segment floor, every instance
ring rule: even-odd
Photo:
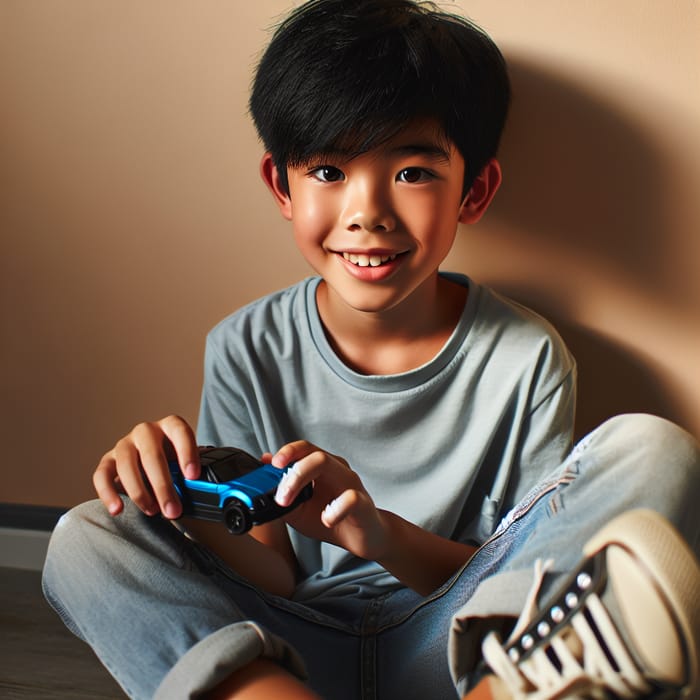
[[[51,700],[122,700],[126,697],[116,683],[98,661],[88,646],[73,636],[63,625],[44,599],[40,588],[40,575],[38,571],[0,567],[0,697],[4,700],[36,700],[45,698]]]

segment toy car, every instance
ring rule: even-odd
[[[313,488],[309,483],[290,506],[282,507],[273,499],[281,478],[292,465],[282,469],[263,463],[241,449],[230,447],[200,447],[201,475],[199,479],[186,479],[176,460],[168,463],[175,488],[183,504],[183,514],[210,521],[223,522],[232,534],[245,534],[252,526],[270,521],[287,513],[311,496]]]

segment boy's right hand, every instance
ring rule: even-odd
[[[199,453],[194,433],[186,421],[178,416],[169,416],[158,421],[138,424],[130,433],[118,441],[114,448],[103,456],[93,474],[93,483],[98,496],[113,516],[123,511],[123,503],[118,493],[123,492],[147,515],[154,515],[160,512],[169,519],[181,516],[182,506],[173,485],[167,461],[176,458],[187,478],[198,478],[200,471]]]

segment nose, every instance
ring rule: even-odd
[[[390,195],[379,183],[375,183],[367,179],[355,182],[346,189],[346,200],[343,216],[347,230],[374,232],[389,232],[396,229],[396,220]]]

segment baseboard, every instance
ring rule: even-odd
[[[12,568],[39,571],[43,569],[50,536],[50,532],[35,530],[24,530],[13,528],[0,528],[0,567]]]
[[[51,531],[60,517],[67,509],[60,508],[20,504],[0,503],[0,567],[40,571],[43,567]]]

